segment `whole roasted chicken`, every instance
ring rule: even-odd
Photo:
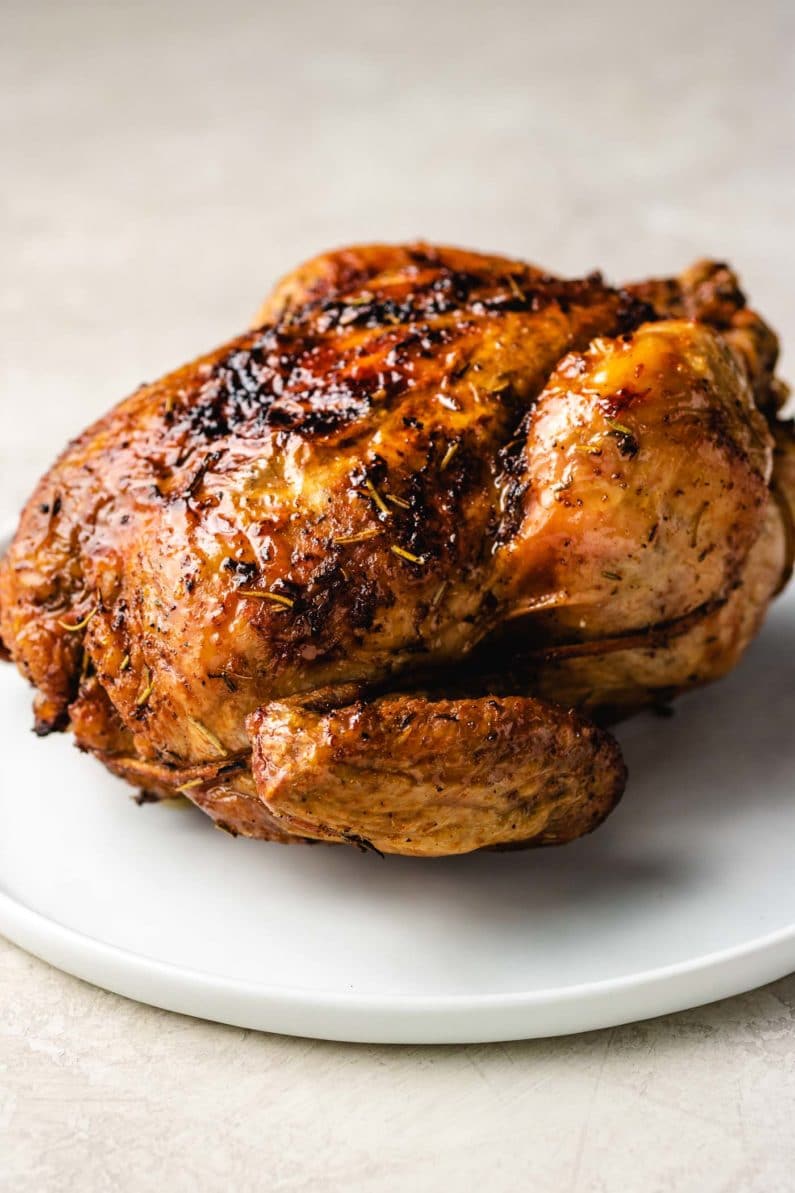
[[[357,247],[320,256],[278,284],[249,332],[130,396],[72,443],[37,486],[0,568],[0,632],[9,656],[34,685],[37,733],[67,729],[115,773],[159,798],[182,792],[231,832],[272,840],[321,839],[413,855],[452,854],[490,846],[565,842],[595,827],[617,803],[626,779],[620,751],[605,722],[723,675],[736,662],[791,569],[795,467],[792,432],[777,416],[785,391],[773,378],[777,338],[746,304],[731,270],[703,261],[677,278],[612,288],[597,274],[571,282],[512,259],[420,244]]]

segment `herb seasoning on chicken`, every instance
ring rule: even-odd
[[[392,853],[440,855],[499,845],[563,843],[597,826],[622,795],[626,768],[603,722],[715,678],[734,665],[791,569],[795,454],[790,426],[777,417],[784,389],[773,377],[777,338],[746,303],[729,268],[704,261],[677,278],[612,288],[597,275],[569,282],[517,261],[421,244],[354,248],[318,257],[276,286],[249,333],[133,394],[70,445],[32,495],[0,571],[0,632],[7,653],[34,685],[37,732],[71,729],[78,744],[131,783],[162,797],[181,792],[231,832],[268,839],[340,841]]]

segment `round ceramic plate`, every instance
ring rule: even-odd
[[[631,775],[624,801],[598,833],[564,848],[425,861],[362,854],[351,848],[274,845],[230,838],[192,808],[134,804],[127,789],[60,735],[38,741],[31,732],[30,692],[11,666],[0,666],[0,931],[31,952],[92,983],[157,1006],[249,1028],[351,1041],[453,1042],[500,1040],[593,1029],[685,1008],[751,988],[795,970],[795,733],[795,692],[791,664],[795,651],[795,598],[780,600],[742,666],[723,683],[680,700],[673,717],[640,716],[619,729]]]

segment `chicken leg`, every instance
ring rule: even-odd
[[[436,699],[418,695],[389,695],[369,700],[362,690],[348,684],[340,689],[265,704],[247,719],[253,746],[252,768],[258,792],[274,821],[292,835],[371,846],[380,852],[430,856],[462,853],[493,845],[564,843],[593,829],[608,815],[622,794],[627,773],[617,744],[611,736],[573,713],[526,696]]]

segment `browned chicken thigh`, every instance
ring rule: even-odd
[[[267,839],[343,841],[398,854],[442,855],[498,845],[564,842],[597,826],[621,796],[626,774],[617,744],[599,723],[717,677],[736,662],[790,570],[795,463],[790,427],[777,419],[783,389],[773,378],[778,343],[769,328],[750,310],[727,267],[704,262],[676,279],[612,289],[597,275],[569,282],[514,260],[422,245],[356,247],[315,258],[275,288],[251,331],[128,398],[72,443],[38,486],[0,568],[0,633],[11,658],[34,685],[37,732],[67,729],[115,773],[160,796],[182,792],[230,831]]]

